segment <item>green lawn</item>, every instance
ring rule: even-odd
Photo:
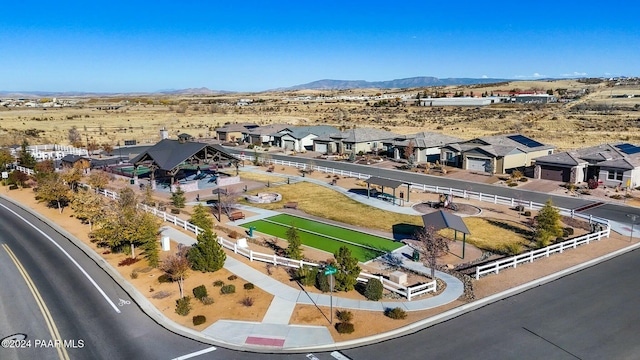
[[[361,246],[351,244],[337,240],[332,239],[324,236],[303,231],[299,231],[301,242],[305,245],[332,253],[336,253],[341,246],[347,246],[351,251],[353,256],[362,262],[366,262],[383,254],[384,252],[365,248]],[[241,225],[246,228],[253,226],[256,231],[275,236],[286,240],[286,232],[289,226],[263,220],[259,220]]]
[[[306,230],[317,233],[359,244],[385,252],[389,252],[399,248],[404,244],[377,236],[368,234],[362,232],[303,218],[286,214],[282,214],[270,217],[267,220],[289,226],[292,225],[302,230]]]

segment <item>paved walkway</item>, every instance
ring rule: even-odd
[[[376,311],[382,312],[387,308],[400,307],[407,311],[423,310],[441,306],[456,300],[463,294],[463,284],[456,278],[443,272],[436,272],[437,277],[443,280],[448,285],[440,295],[423,299],[398,302],[371,301],[351,299],[323,294],[305,292],[282,283],[232,257],[227,257],[224,267],[231,272],[271,294],[274,298],[261,323],[223,320],[217,322],[205,329],[203,333],[217,340],[234,345],[285,348],[308,347],[333,344],[334,340],[325,326],[309,326],[287,325],[297,303],[302,304],[330,307],[332,300],[334,308]],[[169,226],[163,226],[161,230],[162,236],[167,236],[174,241],[187,246],[195,243],[195,238]],[[404,266],[418,272],[429,274],[430,270],[420,263],[404,260]]]

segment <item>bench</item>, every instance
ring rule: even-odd
[[[240,211],[235,211],[237,212],[232,212],[229,217],[229,218],[231,221],[235,221],[241,219],[245,219],[245,215],[244,213]]]
[[[298,203],[296,202],[288,202],[284,204],[284,208],[289,209],[295,209],[297,210]]]

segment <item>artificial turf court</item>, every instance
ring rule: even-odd
[[[354,256],[360,261],[364,262],[375,258],[402,246],[402,244],[391,240],[357,231],[316,221],[285,214],[281,214],[264,219],[242,224],[244,228],[255,227],[256,231],[286,239],[286,231],[292,225],[298,229],[301,242],[305,245],[332,253],[335,253],[341,246],[345,246],[349,248]]]

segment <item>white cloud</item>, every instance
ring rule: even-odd
[[[560,75],[566,77],[581,76],[585,76],[589,75],[585,72],[575,72],[575,71],[572,73],[567,73]]]
[[[487,75],[483,75],[482,74],[481,78],[485,79],[489,77]]]
[[[514,78],[519,79],[531,79],[536,78],[547,77],[547,76],[536,72],[531,75],[515,75]]]

